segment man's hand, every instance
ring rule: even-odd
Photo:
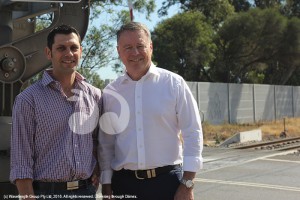
[[[92,184],[95,188],[97,192],[99,185],[99,176],[97,174],[93,174],[91,178]]]
[[[188,188],[184,185],[181,183],[178,188],[174,197],[174,200],[194,200],[193,188]],[[196,173],[194,172],[184,171],[183,176],[182,178],[186,180],[193,180],[195,177]]]
[[[33,180],[31,179],[18,179],[16,180],[16,184],[19,194],[23,197],[20,199],[25,200],[35,200],[34,195],[33,187],[32,184]]]
[[[91,177],[92,185],[95,187],[96,191],[98,190],[100,182],[100,172],[98,162],[97,163],[94,169],[93,173]]]
[[[112,193],[113,195],[112,191],[111,184],[103,184],[102,186],[102,190],[103,200],[114,200],[114,198],[112,198]]]
[[[184,184],[179,184],[181,185],[179,186],[174,197],[174,200],[194,200],[193,188],[188,188],[183,185]]]

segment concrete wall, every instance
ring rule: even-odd
[[[221,124],[225,122],[234,123],[250,123],[262,121],[271,121],[284,118],[282,117],[300,117],[300,86],[280,86],[270,85],[248,84],[235,84],[200,82],[187,82],[199,106],[199,110],[204,116],[204,120],[212,124]]]
[[[275,94],[275,86],[273,85],[255,85],[253,86],[254,90],[254,110],[255,116],[254,120],[255,122],[262,121],[271,121],[275,120]]]

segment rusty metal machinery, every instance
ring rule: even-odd
[[[6,194],[16,194],[16,190],[15,186],[9,183],[9,156],[10,142],[11,120],[12,109],[15,97],[20,93],[21,89],[26,82],[36,74],[49,67],[51,63],[47,60],[44,54],[44,49],[46,46],[46,39],[48,34],[52,28],[60,24],[68,24],[76,28],[83,39],[88,27],[89,17],[89,0],[66,0],[62,1],[56,0],[0,0],[0,139],[0,200]],[[53,17],[49,26],[39,31],[36,31],[37,22],[36,17],[47,13],[51,13]]]

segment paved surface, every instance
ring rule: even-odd
[[[195,181],[194,194],[195,192],[195,200],[284,200],[300,200],[300,155],[293,155],[292,151],[288,152],[263,151],[259,150],[239,150],[223,148],[211,148],[205,147],[203,152],[204,160],[204,168],[197,175]],[[101,193],[98,191],[98,197],[101,197]]]
[[[280,200],[284,199],[289,200],[300,200],[300,156],[293,154],[292,150],[289,153],[285,152],[263,151],[257,150],[237,150],[229,149],[205,148],[203,153],[204,159],[204,169],[196,175],[195,198],[197,200]]]
[[[295,155],[291,152],[281,152],[261,150],[239,150],[223,148],[213,148],[205,147],[203,152],[204,162],[204,167],[196,176],[194,189],[195,195],[195,200],[280,200],[284,199],[289,200],[300,200],[300,155]],[[98,199],[102,199],[100,189],[98,193]],[[0,186],[0,191],[5,188]]]

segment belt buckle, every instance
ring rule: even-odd
[[[156,177],[156,174],[155,169],[149,169],[151,170],[146,170],[147,176],[147,178],[152,178]],[[135,171],[135,176],[137,179],[141,179],[141,180],[146,178],[142,178],[138,176],[138,170]]]
[[[67,182],[67,190],[70,190],[79,189],[79,181],[74,181],[70,182]]]
[[[139,178],[141,180],[146,178],[143,178],[139,177],[137,172],[139,171],[135,170],[135,176],[138,180]]]
[[[141,180],[146,178],[144,178],[139,177],[138,173],[137,175],[138,170],[135,170],[134,173],[135,174],[135,178],[140,179]]]

